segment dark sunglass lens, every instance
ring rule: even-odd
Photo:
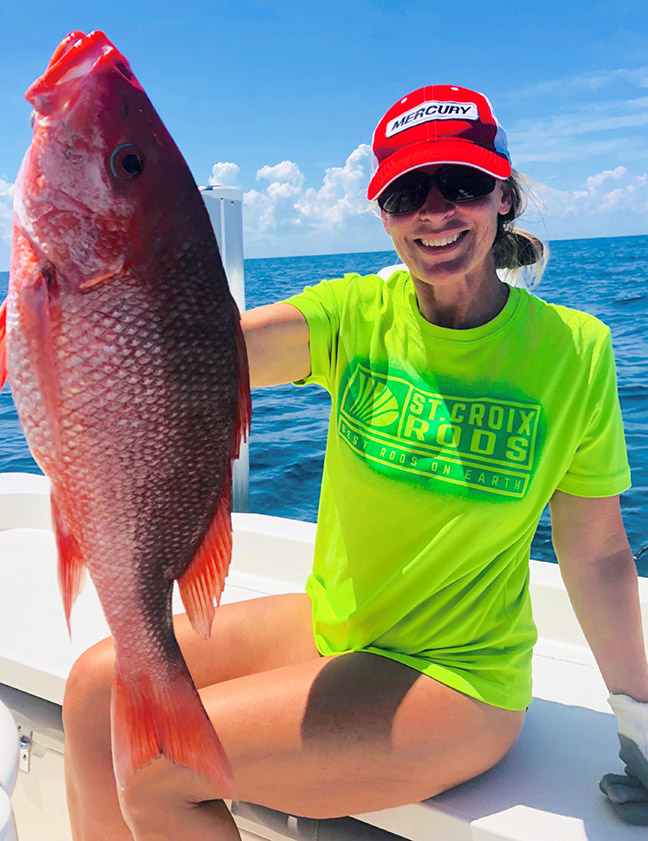
[[[478,170],[465,167],[448,167],[447,169],[439,171],[437,175],[439,186],[443,194],[449,201],[456,202],[470,201],[490,194],[495,187],[496,179],[489,175]]]
[[[428,176],[423,176],[401,178],[397,181],[383,194],[378,199],[378,204],[386,213],[397,214],[410,213],[420,208],[425,202],[432,179]]]

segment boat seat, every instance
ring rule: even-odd
[[[606,702],[607,691],[571,613],[557,566],[531,561],[531,584],[534,612],[541,635],[534,656],[534,695],[521,736],[507,756],[494,768],[467,783],[424,802],[352,817],[374,829],[367,835],[358,834],[358,822],[311,821],[244,804],[233,804],[239,825],[249,830],[248,838],[297,839],[340,841],[347,838],[381,841],[395,836],[413,841],[488,841],[501,838],[522,841],[627,841],[646,837],[646,830],[622,824],[598,789],[598,781],[605,772],[623,772],[617,753],[616,721]],[[0,581],[5,609],[0,613],[0,682],[21,692],[61,705],[66,676],[76,655],[108,632],[93,588],[89,583],[75,605],[72,618],[73,640],[69,640],[58,592],[53,534],[31,526],[0,531]],[[303,580],[297,572],[308,564],[308,545],[312,545],[313,525],[254,515],[234,515],[235,554],[223,601],[236,601],[265,593],[301,590]],[[640,580],[641,603],[648,604],[647,581]],[[272,569],[286,571],[283,580],[267,577]],[[258,567],[250,566],[249,559],[258,559]],[[263,835],[261,826],[271,827]]]

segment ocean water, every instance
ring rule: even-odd
[[[640,574],[648,574],[648,284],[648,236],[551,242],[551,258],[540,286],[534,291],[542,298],[591,313],[606,322],[611,328],[617,363],[620,400],[623,413],[633,487],[621,497],[624,520]],[[273,388],[253,390],[253,418],[250,445],[250,511],[315,521],[330,405],[327,392],[317,387],[297,388],[287,385]],[[247,308],[281,300],[320,280],[353,271],[366,274],[398,261],[394,252],[382,252],[247,260],[245,266]],[[8,387],[0,393],[0,472],[13,471],[39,472],[22,434]],[[547,511],[542,518],[532,546],[532,558],[555,562]],[[0,272],[0,300],[6,291],[8,276]]]

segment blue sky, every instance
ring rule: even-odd
[[[550,239],[648,233],[648,5],[642,0],[508,4],[345,0],[312,1],[223,0],[219,2],[114,2],[91,4],[75,0],[22,4],[14,1],[0,7],[0,107],[0,269],[8,268],[11,192],[20,161],[29,141],[29,106],[21,99],[25,89],[43,70],[58,41],[71,29],[103,29],[125,55],[185,156],[199,184],[217,180],[244,189],[245,248],[247,257],[387,249],[391,244],[363,198],[371,168],[368,147],[375,122],[396,99],[422,85],[437,82],[473,87],[487,94],[508,136],[514,166],[535,181],[540,207],[527,213],[526,226]]]

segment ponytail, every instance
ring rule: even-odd
[[[507,275],[512,275],[511,280],[515,282],[520,269],[526,266],[533,267],[536,285],[540,280],[548,259],[548,246],[530,232],[515,228],[514,222],[524,212],[527,202],[527,194],[521,182],[524,178],[515,170],[506,182],[509,186],[511,198],[511,208],[506,214],[498,215],[497,232],[492,248],[496,269],[504,269]]]

